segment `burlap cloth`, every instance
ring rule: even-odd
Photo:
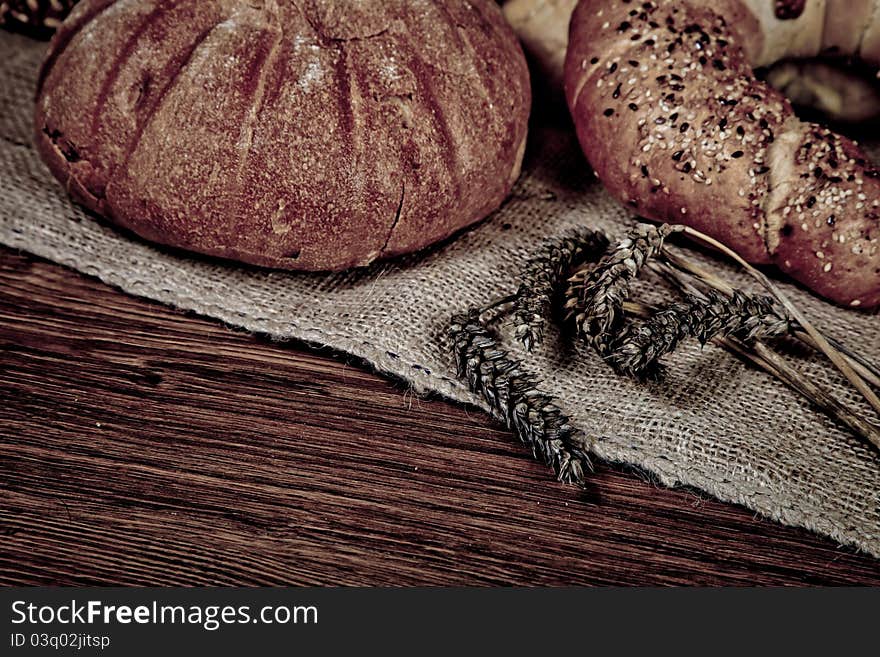
[[[379,264],[367,270],[333,275],[307,275],[259,270],[160,250],[98,222],[70,203],[31,147],[30,118],[36,71],[45,45],[3,33],[0,46],[0,242],[62,264],[132,293],[222,320],[228,324],[282,338],[295,338],[360,356],[381,371],[404,379],[419,393],[435,391],[450,399],[481,405],[455,377],[444,332],[452,314],[515,290],[522,265],[544,239],[584,222],[619,236],[634,220],[585,174],[586,166],[567,128],[534,130],[524,174],[506,207],[476,228],[421,256]],[[668,369],[663,381],[644,385],[616,376],[586,348],[562,346],[554,334],[530,357],[513,343],[509,325],[501,324],[505,344],[544,380],[543,387],[593,440],[597,457],[643,467],[666,485],[689,485],[785,523],[808,528],[880,557],[880,457],[781,384],[711,345],[702,350],[693,343],[667,359]],[[820,327],[872,359],[880,359],[880,316],[837,309],[787,284],[784,288]],[[819,358],[802,353],[795,355],[797,365],[855,406],[860,401]],[[725,275],[750,287],[747,279],[717,260],[707,259]]]

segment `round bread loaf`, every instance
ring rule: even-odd
[[[518,41],[491,0],[359,0],[83,0],[54,36],[39,80],[35,116],[36,144],[52,171],[79,203],[151,241],[264,266],[305,270],[336,270],[423,248],[486,216],[500,205],[519,173],[525,142],[530,99],[528,72]]]
[[[755,78],[752,68],[788,58],[811,58],[827,52],[860,58],[874,67],[880,63],[880,0],[807,0],[582,0],[572,15],[565,69],[566,95],[583,151],[608,190],[643,216],[667,222],[688,224],[726,243],[753,263],[772,263],[820,295],[843,305],[866,308],[880,305],[880,173],[856,143],[820,125],[799,121],[783,94]]]

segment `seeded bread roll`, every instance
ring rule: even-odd
[[[480,219],[498,207],[518,176],[525,142],[530,99],[528,71],[518,42],[492,0],[362,0],[356,3],[338,0],[83,0],[55,35],[41,74],[35,112],[36,143],[49,167],[75,198],[94,211],[148,239],[168,245],[264,266],[308,270],[337,270],[420,249]]]
[[[563,84],[563,72],[570,17],[578,0],[510,0],[503,5],[504,15],[527,49],[534,57],[541,69],[542,74],[550,81],[552,86],[561,89]]]
[[[797,106],[816,108],[829,117],[839,121],[857,123],[872,120],[880,116],[880,84],[864,75],[847,69],[844,62],[827,63],[819,60],[784,61],[770,69],[766,79],[774,88],[778,89]]]
[[[861,34],[857,31],[845,32],[854,11],[866,17],[868,5],[873,6],[875,0],[856,0],[848,12],[832,12],[839,7],[835,4],[827,5],[822,49],[815,58],[783,61],[773,65],[766,76],[767,81],[786,95],[794,104],[819,110],[831,120],[854,123],[880,118],[880,83],[875,72],[861,69],[852,70],[850,58],[841,57],[840,52],[857,52]],[[564,63],[571,15],[579,0],[508,0],[503,7],[504,15],[539,68],[541,76],[549,82],[551,92],[562,94]],[[843,43],[844,47],[834,46],[833,43]]]
[[[0,26],[8,26],[13,29],[19,29],[40,37],[48,37],[58,28],[77,0],[0,0]]]
[[[866,308],[880,305],[880,173],[855,143],[821,126],[799,121],[782,94],[754,77],[753,66],[771,64],[775,58],[817,55],[823,48],[859,58],[876,67],[880,55],[872,39],[880,20],[878,11],[854,12],[851,28],[865,37],[835,41],[823,29],[841,3],[818,1],[782,2],[685,0],[673,1],[582,0],[572,16],[565,70],[566,95],[583,150],[606,188],[640,214],[660,221],[686,223],[726,243],[753,263],[772,263],[820,295],[843,305]],[[834,33],[850,35],[835,22]]]

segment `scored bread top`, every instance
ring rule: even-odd
[[[490,0],[392,1],[294,0],[88,0],[80,3],[56,35],[41,74],[35,117],[37,144],[50,167],[76,198],[97,212],[153,241],[256,264],[307,270],[339,269],[422,248],[485,216],[500,204],[518,175],[525,141],[530,98],[527,68],[517,41]]]

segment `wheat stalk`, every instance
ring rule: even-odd
[[[820,352],[826,355],[833,364],[844,376],[862,395],[876,413],[880,414],[880,398],[848,362],[847,358],[828,341],[821,332],[812,325],[798,308],[763,273],[753,267],[735,252],[713,238],[686,226],[682,231],[690,237],[707,245],[717,249],[735,261],[751,276],[770,292],[800,326],[810,337]]]
[[[482,396],[489,405],[494,415],[506,423],[532,451],[533,455],[551,467],[560,481],[584,486],[585,482],[585,469],[591,468],[588,456],[589,444],[581,432],[572,427],[569,418],[561,411],[552,398],[538,390],[538,381],[498,346],[497,342],[480,318],[481,310],[472,310],[465,314],[454,317],[448,329],[459,377],[466,381],[471,391]]]
[[[530,352],[533,346],[542,342],[545,322],[550,313],[553,299],[562,282],[566,279],[573,268],[608,248],[608,239],[603,233],[583,228],[578,228],[563,236],[545,243],[538,254],[527,263],[515,298],[513,311],[515,336]]]
[[[602,356],[608,355],[612,347],[613,339],[619,332],[624,320],[622,305],[629,297],[630,282],[637,277],[644,266],[661,251],[665,240],[670,234],[683,231],[683,226],[665,224],[658,226],[639,224],[625,239],[620,242],[592,268],[579,271],[572,277],[566,294],[568,315],[574,322],[576,333],[581,337]]]
[[[705,296],[685,295],[684,299],[659,309],[640,324],[628,326],[615,341],[611,351],[605,358],[619,371],[633,376],[643,375],[654,368],[662,356],[673,351],[682,340],[692,336],[704,344],[717,336],[734,336],[746,343],[791,333],[792,324],[786,315],[778,311],[770,298],[753,296],[737,290],[729,297],[712,290]]]

